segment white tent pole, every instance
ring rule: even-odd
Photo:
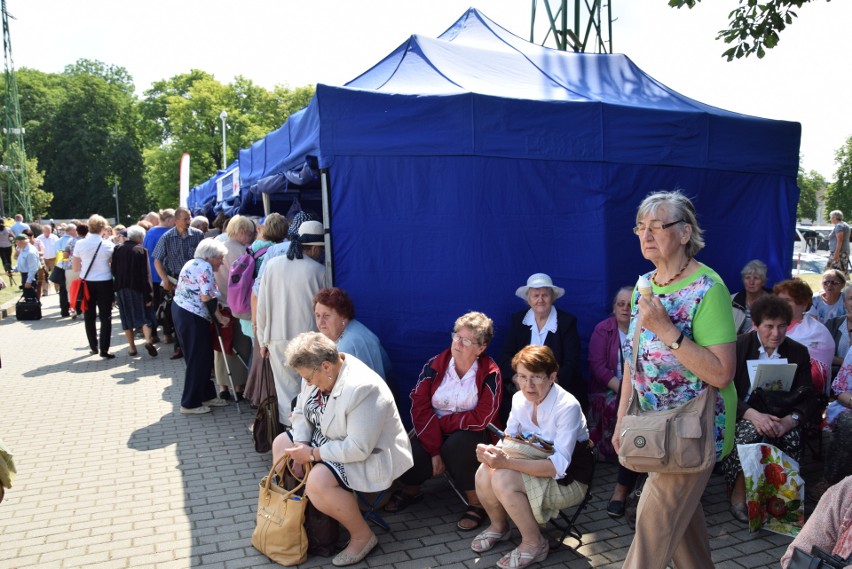
[[[326,280],[329,287],[334,287],[333,274],[333,260],[330,223],[330,204],[328,174],[328,169],[322,169],[320,172],[322,199],[323,216],[325,247],[325,256]]]

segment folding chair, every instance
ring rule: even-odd
[[[591,464],[591,481],[588,486],[583,500],[577,505],[559,511],[559,516],[549,522],[560,532],[560,536],[555,544],[551,544],[551,549],[557,548],[564,543],[565,539],[570,536],[578,541],[577,547],[583,546],[582,540],[583,534],[576,525],[577,520],[588,504],[592,497],[592,489],[594,478],[594,473],[597,462],[597,449],[593,447],[593,443],[589,441],[594,458]],[[565,511],[569,509],[574,508],[573,515],[569,516]]]
[[[363,518],[368,522],[372,522],[386,531],[390,529],[388,524],[383,518],[379,512],[387,501],[386,498],[393,487],[377,493],[366,493],[355,491],[354,492],[359,502],[359,506],[363,514]]]

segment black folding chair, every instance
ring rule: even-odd
[[[589,503],[592,497],[592,489],[594,478],[594,473],[597,461],[597,449],[593,447],[593,443],[588,440],[588,444],[592,446],[592,452],[595,456],[595,460],[591,464],[591,481],[588,486],[586,492],[582,501],[578,504],[559,511],[558,517],[551,520],[551,524],[561,533],[556,543],[551,543],[551,549],[555,549],[564,544],[566,538],[570,536],[578,541],[577,546],[572,549],[582,546],[582,542],[583,534],[577,526],[577,521],[580,515]],[[569,513],[573,507],[573,513],[569,518]]]

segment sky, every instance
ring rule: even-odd
[[[197,68],[211,73],[225,84],[239,74],[265,87],[317,84],[341,85],[366,71],[413,34],[437,37],[472,6],[508,30],[529,40],[531,21],[531,0],[312,0],[298,3],[287,0],[242,0],[236,3],[217,0],[6,0],[15,66],[57,73],[80,58],[95,59],[127,68],[141,97],[153,82]],[[816,0],[798,10],[799,18],[780,35],[780,44],[759,61],[755,56],[729,63],[720,55],[728,46],[714,37],[727,25],[727,13],[737,7],[737,0],[705,0],[692,10],[669,8],[666,0],[611,0],[613,15],[613,49],[630,57],[643,71],[682,94],[714,106],[741,113],[802,123],[802,166],[833,181],[836,168],[833,156],[852,134],[852,115],[849,108],[852,74],[848,73],[850,46],[846,29],[852,18],[852,2]],[[544,22],[544,0],[537,0],[539,25]],[[535,41],[544,39],[539,30]],[[550,0],[554,8],[561,2]]]

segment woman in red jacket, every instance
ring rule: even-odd
[[[460,530],[473,530],[482,523],[485,513],[475,492],[475,475],[477,468],[476,445],[487,442],[485,428],[497,415],[502,393],[502,384],[499,366],[484,352],[493,336],[493,321],[481,312],[469,312],[456,320],[450,347],[427,362],[411,395],[412,404],[411,411],[415,435],[412,446],[415,465],[400,478],[403,488],[395,494],[384,509],[396,512],[423,499],[419,487],[431,477],[448,472],[466,496],[469,507],[457,524]]]

